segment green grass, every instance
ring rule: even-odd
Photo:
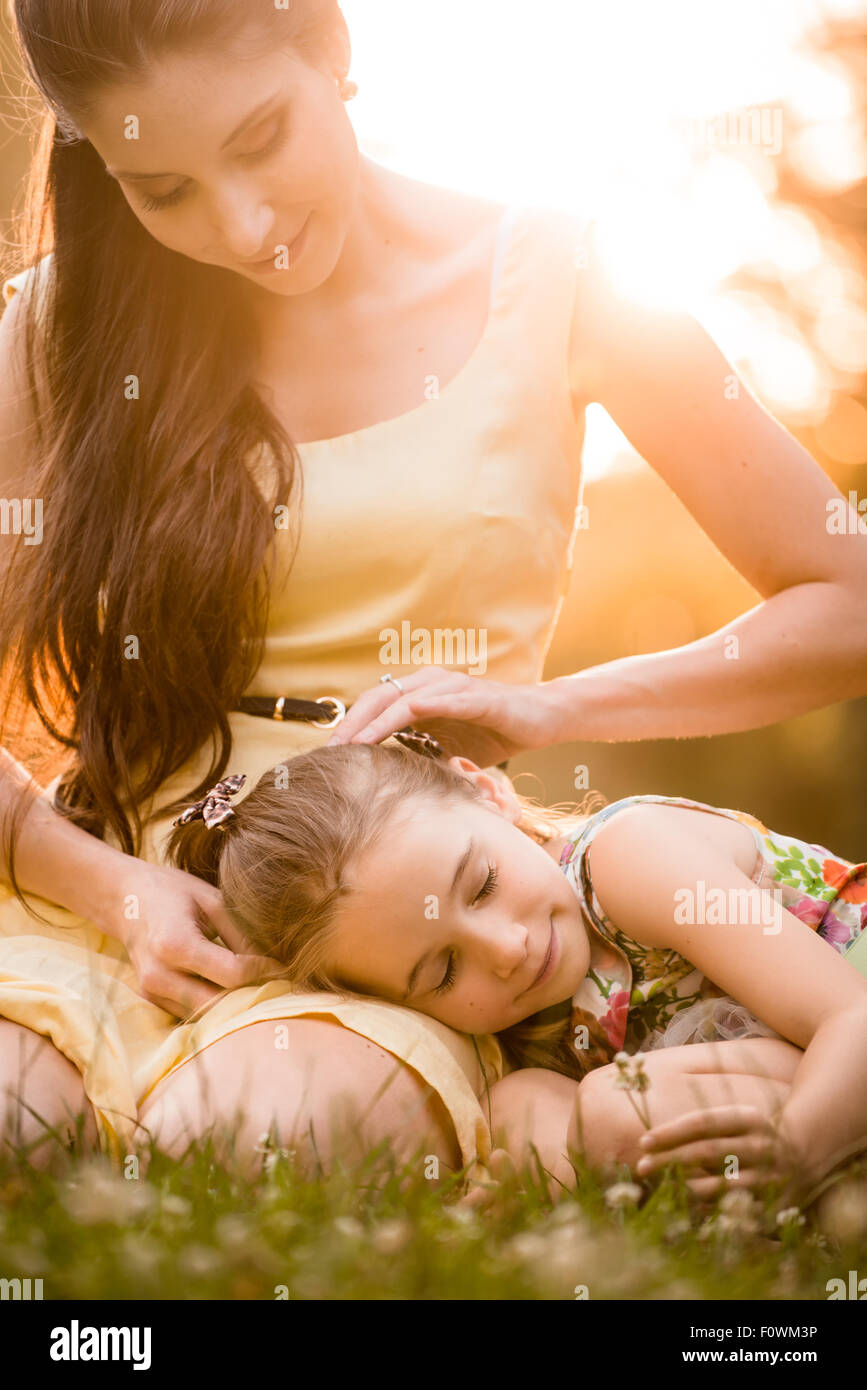
[[[142,1160],[140,1177],[125,1177],[102,1159],[61,1153],[52,1172],[35,1171],[20,1154],[0,1154],[0,1278],[42,1278],[45,1299],[275,1299],[282,1285],[290,1299],[369,1300],[574,1299],[576,1286],[586,1285],[589,1299],[827,1299],[826,1282],[855,1268],[867,1277],[867,1169],[862,1161],[843,1172],[799,1223],[777,1226],[771,1206],[730,1190],[720,1203],[696,1209],[681,1176],[671,1171],[652,1187],[642,1183],[640,1202],[615,1208],[605,1196],[613,1181],[582,1170],[579,1191],[554,1203],[543,1181],[504,1182],[494,1206],[480,1213],[454,1207],[461,1190],[457,1177],[437,1184],[426,1179],[422,1160],[398,1169],[387,1150],[377,1151],[363,1166],[313,1177],[300,1174],[291,1158],[272,1153],[258,1178],[243,1180],[203,1142],[180,1163],[153,1149]]]

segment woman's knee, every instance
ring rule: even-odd
[[[85,1147],[95,1147],[99,1141],[94,1111],[87,1098],[80,1072],[44,1035],[5,1019],[0,1019],[0,1140],[5,1153],[13,1151],[36,1167],[45,1168],[72,1147],[77,1137]]]
[[[416,1157],[430,1169],[450,1172],[461,1165],[460,1151],[448,1112],[430,1086],[397,1057],[362,1036],[329,1020],[298,1018],[252,1024],[215,1042],[164,1079],[141,1109],[139,1117],[143,1132],[153,1138],[161,1149],[179,1158],[190,1143],[210,1133],[216,1141],[229,1138],[235,1157],[248,1172],[261,1164],[260,1136],[270,1133],[274,1147],[293,1150],[304,1166],[327,1169],[334,1161],[359,1162],[375,1146],[387,1142],[401,1163]]]

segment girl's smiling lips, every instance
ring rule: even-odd
[[[559,943],[552,917],[550,936],[546,954],[539,972],[533,981],[518,997],[522,996],[541,983],[551,974],[557,963],[559,956]]]

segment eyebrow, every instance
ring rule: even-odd
[[[464,852],[458,862],[448,894],[449,901],[453,898],[456,889],[475,851],[475,840],[471,837]],[[406,991],[401,995],[401,1002],[406,1001],[413,993],[425,964],[437,953],[433,947],[423,955],[413,968],[408,979]]]
[[[281,93],[277,92],[267,98],[246,116],[220,147],[221,151],[229,145],[251,124],[267,110],[279,97]],[[115,179],[130,182],[143,181],[173,176],[175,171],[169,171],[165,173],[152,173],[146,174],[116,169],[106,164],[106,171]]]

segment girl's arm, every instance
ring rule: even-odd
[[[760,891],[731,854],[731,822],[689,808],[642,804],[627,807],[602,825],[588,851],[594,889],[608,919],[643,946],[675,948],[713,981],[805,1052],[780,1117],[781,1138],[790,1148],[797,1171],[806,1181],[818,1180],[847,1157],[867,1147],[867,1088],[864,1071],[867,1054],[867,980],[810,928],[762,891],[763,913],[752,913],[752,901]],[[733,908],[725,925],[677,922],[685,889],[697,894],[701,883],[706,893],[722,888]]]
[[[625,1091],[617,1087],[618,1069],[612,1064],[592,1070],[580,1083],[558,1073],[536,1068],[518,1069],[491,1087],[493,1145],[504,1148],[518,1166],[531,1162],[532,1144],[543,1166],[563,1189],[573,1190],[576,1182],[568,1152],[581,1153],[592,1166],[605,1169],[619,1163],[634,1167],[645,1151],[639,1146],[646,1129]],[[643,1094],[653,1126],[665,1124],[700,1109],[737,1105],[756,1107],[769,1119],[786,1099],[801,1054],[799,1050],[780,1040],[761,1038],[672,1048],[641,1055],[651,1085]]]

